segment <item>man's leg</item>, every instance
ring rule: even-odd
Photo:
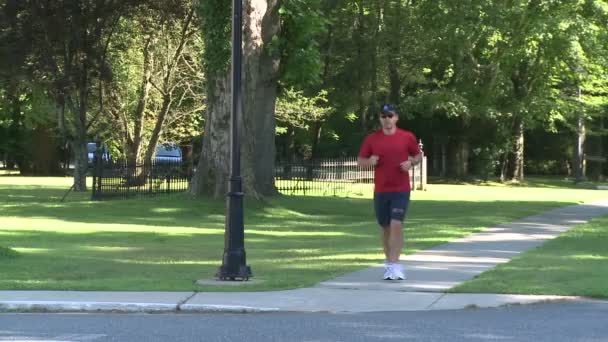
[[[380,225],[380,236],[382,241],[384,254],[385,254],[385,259],[388,263],[389,262],[390,258],[390,227],[388,226],[384,227]]]
[[[403,246],[404,245],[403,236],[402,222],[398,220],[393,219],[391,221],[389,229],[385,229],[388,234],[388,251],[387,260],[392,263],[398,263]]]
[[[391,219],[389,229],[389,263],[391,266],[391,272],[392,276],[391,279],[396,280],[402,280],[406,278],[403,268],[399,261],[404,244],[403,227],[403,222],[409,203],[409,192],[404,192],[400,193],[395,193],[391,202]]]
[[[380,229],[380,238],[382,242],[383,250],[385,255],[385,259],[388,263],[389,258],[390,244],[389,246],[391,211],[390,202],[386,199],[386,194],[380,193],[374,193],[374,207],[377,221],[379,225]]]

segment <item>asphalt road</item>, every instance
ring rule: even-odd
[[[333,314],[327,313],[305,314],[298,313],[250,314],[63,314],[38,313],[0,313],[0,341],[30,341],[41,342],[88,341],[92,342],[111,341],[324,341],[479,341],[569,341],[608,341],[608,302],[591,302],[555,303],[485,309],[472,309],[448,311],[388,312],[357,314]]]

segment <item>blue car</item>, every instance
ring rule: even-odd
[[[158,144],[154,158],[154,162],[158,164],[161,163],[182,163],[182,151],[178,144],[171,142],[167,142],[169,143],[164,143]]]

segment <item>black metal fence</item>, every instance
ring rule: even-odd
[[[141,164],[135,165],[122,161],[106,161],[96,157],[92,167],[93,175],[92,200],[99,200],[113,198],[125,198],[135,196],[143,196],[161,194],[168,194],[187,191],[192,175],[192,165],[189,163],[173,161],[152,162],[147,164]]]
[[[373,190],[374,167],[358,167],[356,157],[341,158],[312,160],[284,161],[276,161],[275,166],[275,185],[280,193],[287,195],[346,196],[371,194]],[[92,165],[93,181],[92,199],[97,200],[183,192],[187,190],[193,173],[192,164],[183,162],[154,162],[143,165],[130,165],[123,161],[107,161],[97,157]],[[422,190],[426,188],[426,156],[422,163],[409,172],[412,190]]]
[[[373,192],[374,167],[358,167],[356,157],[347,157],[344,158],[290,161],[278,161],[275,165],[275,185],[280,193],[291,195],[307,195],[324,196],[328,195],[337,196],[362,195]],[[410,182],[413,190],[422,190],[426,188],[426,156],[422,162],[410,171]]]

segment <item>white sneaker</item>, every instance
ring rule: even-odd
[[[386,262],[385,263],[384,268],[385,270],[383,278],[385,280],[392,280],[393,275],[392,274],[392,268],[390,263]]]
[[[391,268],[391,280],[405,280],[406,276],[402,265],[398,263],[396,263],[391,265],[390,270]]]

